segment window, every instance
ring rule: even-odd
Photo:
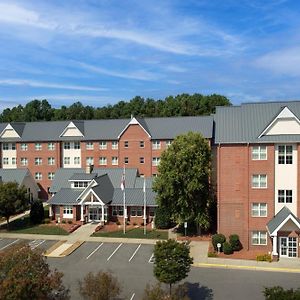
[[[54,165],[55,163],[55,158],[53,157],[48,157],[48,165]]]
[[[35,143],[35,150],[39,151],[42,150],[42,144],[40,143]]]
[[[166,148],[167,148],[171,145],[172,141],[171,140],[167,140],[166,143]]]
[[[63,217],[66,218],[72,218],[73,216],[73,209],[71,205],[65,205],[63,209]]]
[[[70,157],[64,157],[64,163],[65,165],[69,165],[70,163]]]
[[[99,143],[99,147],[102,151],[103,150],[107,149],[107,142],[105,141],[100,141]]]
[[[105,157],[100,157],[99,160],[99,165],[107,165],[107,158]]]
[[[49,172],[48,174],[48,178],[49,180],[53,180],[55,173],[53,172]]]
[[[153,172],[152,177],[157,177],[159,175],[155,173],[154,174]]]
[[[267,158],[267,147],[265,146],[253,146],[252,149],[252,160],[266,160]]]
[[[94,160],[93,157],[86,157],[86,165],[93,165],[94,164]]]
[[[76,165],[80,164],[80,157],[74,157],[74,164]]]
[[[140,148],[144,148],[144,141],[140,141]]]
[[[154,217],[155,215],[155,207],[149,207],[149,216]]]
[[[80,149],[80,142],[74,142],[74,149]]]
[[[9,150],[9,143],[3,143],[2,145],[2,149],[5,150]]]
[[[128,148],[129,146],[129,142],[128,141],[124,141],[124,148]]]
[[[124,212],[124,210],[123,206],[118,206],[118,214],[119,216],[123,216]]]
[[[140,164],[144,164],[144,157],[140,157]]]
[[[12,143],[11,146],[11,150],[16,150],[16,143]]]
[[[124,163],[127,164],[129,163],[129,158],[127,157],[124,158]]]
[[[42,173],[40,172],[36,172],[35,175],[35,179],[38,180],[42,180]]]
[[[3,157],[3,165],[8,165],[9,163],[9,158],[7,157]]]
[[[86,181],[81,181],[77,182],[74,182],[74,187],[77,188],[84,188],[88,186],[88,182]]]
[[[267,245],[267,232],[265,231],[253,231],[252,234],[252,245]]]
[[[118,214],[117,206],[113,206],[112,209],[112,214],[113,216],[117,216]]]
[[[281,145],[279,146],[278,147],[278,164],[292,164],[293,162],[293,146],[289,145]]]
[[[292,203],[292,190],[278,190],[278,203]]]
[[[89,150],[93,150],[94,148],[93,142],[86,142],[86,149]]]
[[[266,188],[267,186],[267,175],[263,174],[254,174],[256,175],[252,175],[252,188]]]
[[[152,149],[156,150],[161,148],[161,144],[159,140],[155,140],[153,141],[152,142]]]
[[[22,166],[27,166],[28,164],[28,159],[26,158],[22,158],[21,157],[20,162]]]
[[[252,209],[251,207],[252,217],[266,217],[267,215],[267,204],[265,203],[252,203]]]
[[[50,151],[55,150],[55,143],[53,142],[49,142],[48,145],[48,150],[52,150]]]
[[[112,165],[118,165],[118,157],[112,157]]]
[[[137,216],[137,211],[136,207],[132,206],[130,210],[130,215],[134,217]]]
[[[112,149],[116,150],[117,148],[118,150],[118,142],[116,141],[112,141]]]
[[[42,165],[42,158],[38,157],[36,158],[35,159],[35,165]]]
[[[12,157],[11,161],[12,159],[12,165],[16,165],[16,158],[14,157]]]
[[[65,150],[69,150],[71,147],[70,146],[70,142],[64,142],[64,148]]]
[[[160,158],[158,157],[153,157],[152,160],[152,166],[158,166],[159,162],[160,162]]]
[[[143,215],[143,211],[141,206],[140,206],[138,207],[137,208],[137,216],[140,217]]]
[[[23,151],[27,151],[28,150],[28,146],[27,143],[21,143],[21,150]]]

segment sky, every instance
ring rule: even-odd
[[[167,96],[183,93],[221,94],[227,96],[233,104],[248,102],[291,100],[300,100],[300,1],[287,0],[130,0],[0,0],[0,110],[20,104],[24,105],[34,99],[47,99],[53,107],[68,106],[77,101],[96,107],[112,104],[122,100],[127,101],[138,95],[146,98],[163,99]]]

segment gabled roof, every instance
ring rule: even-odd
[[[5,139],[6,138],[15,138],[19,139],[22,135],[25,124],[26,123],[8,123],[3,129],[0,134],[0,138],[1,137]],[[11,131],[12,133],[11,132],[10,136],[5,137],[4,135],[6,131]]]
[[[20,185],[24,183],[23,182],[26,176],[30,174],[29,173],[28,169],[0,169],[0,177],[1,177],[3,182],[16,182]]]
[[[101,200],[103,203],[107,204],[112,201],[114,190],[114,188],[107,174],[101,176],[96,178],[95,181],[99,184],[91,188]]]
[[[287,221],[291,219],[298,228],[300,229],[300,219],[298,219],[285,205],[267,224],[267,228],[270,234],[270,235],[275,234],[277,234],[277,231],[281,229],[284,224],[286,224]]]
[[[71,121],[64,129],[62,133],[61,132],[60,137],[83,137],[84,135],[84,125],[83,121]],[[72,134],[67,134],[67,133],[70,129],[72,132]]]
[[[120,133],[118,136],[118,140],[120,138],[130,125],[139,125],[145,132],[148,136],[150,139],[151,137],[151,135],[150,134],[145,127],[147,127],[147,126],[143,120],[141,119],[138,120],[137,118],[133,117],[128,123],[125,127]]]
[[[62,188],[51,198],[48,201],[49,204],[78,204],[76,200],[79,196],[81,194],[82,190],[75,189],[69,188]]]
[[[268,127],[281,112],[285,112],[280,116],[286,116],[285,114],[287,110],[284,110],[285,106],[298,120],[300,117],[300,101],[294,101],[290,102],[275,102],[253,103],[248,103],[237,106],[217,107],[214,117],[215,123],[215,143],[260,143],[275,142],[300,141],[300,135],[296,134],[278,135],[265,135],[261,136],[262,132]]]

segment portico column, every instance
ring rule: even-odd
[[[84,221],[83,210],[83,205],[81,205],[81,221],[83,222]]]
[[[278,238],[277,235],[274,235],[273,238],[273,246],[272,255],[278,256],[277,247],[277,242]]]
[[[51,218],[53,215],[52,209],[52,205],[49,205],[49,217]]]
[[[104,205],[101,206],[102,214],[101,221],[104,222]]]

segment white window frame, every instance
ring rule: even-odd
[[[107,165],[107,158],[105,157],[99,157],[99,165]]]
[[[165,141],[166,147],[167,148],[171,145],[172,141],[173,140],[167,140]]]
[[[71,205],[64,205],[63,208],[63,218],[73,218],[73,206]]]
[[[252,160],[267,160],[267,146],[252,146]]]
[[[140,142],[140,148],[145,148],[145,143],[142,139]]]
[[[69,165],[70,163],[70,157],[64,157],[64,165]]]
[[[74,157],[74,165],[80,165],[80,157]]]
[[[48,172],[48,178],[49,180],[53,180],[54,178],[55,173],[53,172]]]
[[[73,145],[73,149],[79,150],[80,148],[81,150],[80,143],[79,141],[75,141]]]
[[[42,144],[40,143],[35,143],[35,150],[37,151],[41,151],[42,149]]]
[[[107,148],[107,141],[99,141],[99,149],[102,150],[106,150]]]
[[[11,159],[12,165],[16,165],[16,157],[12,157]]]
[[[158,166],[160,162],[160,157],[152,157],[152,166]]]
[[[55,158],[53,157],[48,157],[48,165],[55,165]]]
[[[145,158],[144,157],[140,157],[139,160],[140,164],[144,164],[145,162]]]
[[[9,165],[9,158],[7,157],[3,157],[2,161],[3,165]]]
[[[55,150],[55,143],[53,142],[48,142],[48,147],[47,145],[48,149],[49,150],[51,151]]]
[[[124,164],[128,164],[129,162],[129,157],[124,157]]]
[[[293,164],[293,146],[291,145],[278,145],[278,164]],[[280,153],[280,148],[283,148],[283,154],[281,151]],[[290,149],[291,147],[291,152],[286,150],[288,149],[286,148]]]
[[[86,142],[86,150],[93,150],[94,148],[94,143],[90,141],[88,142]]]
[[[267,175],[265,174],[253,174],[251,178],[251,185],[253,189],[263,189],[267,188]],[[264,180],[261,179],[265,178],[265,186],[264,183],[263,185]]]
[[[118,148],[118,141],[112,141],[112,148],[113,150],[117,150]]]
[[[279,189],[277,192],[277,202],[279,203],[283,203],[288,204],[293,203],[293,190],[287,190]],[[287,199],[291,199],[291,201],[287,201]],[[283,201],[278,201],[281,199],[283,199]],[[279,193],[282,192],[283,192],[283,194]],[[280,194],[282,195],[279,195]],[[288,195],[289,194],[291,195]]]
[[[42,158],[40,157],[35,157],[35,165],[42,165]]]
[[[267,233],[266,231],[262,231],[256,230],[251,232],[251,244],[254,245],[267,245]]]
[[[86,157],[86,165],[94,165],[94,158],[92,157]]]
[[[63,145],[64,150],[70,150],[71,148],[71,143],[69,142],[64,142]]]
[[[129,148],[129,141],[124,141],[124,148]]]
[[[16,143],[11,143],[11,150],[16,150]]]
[[[10,150],[9,147],[9,143],[3,143],[2,146],[2,150],[7,151],[5,150]]]
[[[118,157],[112,157],[112,165],[118,165]]]
[[[161,149],[161,141],[159,140],[153,140],[152,143],[152,148],[153,150],[157,150]]]
[[[21,143],[20,147],[21,151],[27,151],[28,149],[28,144],[26,143]]]
[[[20,162],[21,166],[27,166],[28,164],[28,158],[24,157],[21,157]]]
[[[267,217],[267,203],[252,203],[251,206],[251,216],[254,217]]]
[[[35,175],[35,180],[42,180],[42,173],[40,172],[36,172]]]

